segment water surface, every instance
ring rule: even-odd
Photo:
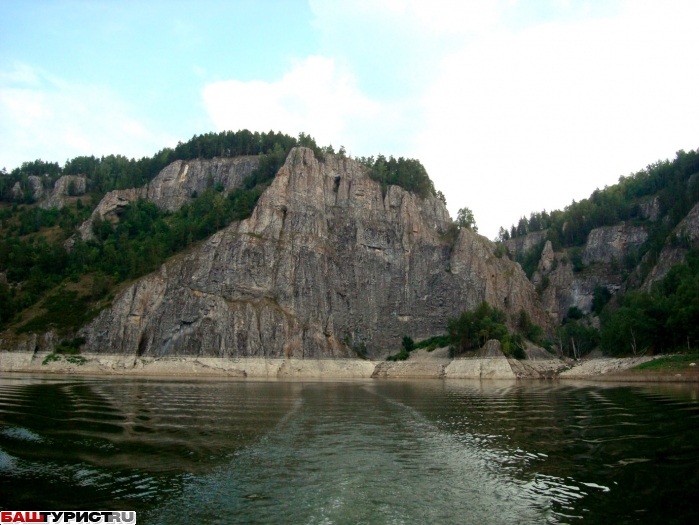
[[[106,509],[139,511],[139,523],[583,523],[693,523],[699,516],[694,500],[699,492],[699,393],[696,386],[634,386],[554,382],[388,381],[320,382],[176,381],[112,378],[104,379],[42,378],[5,375],[0,377],[0,509]]]

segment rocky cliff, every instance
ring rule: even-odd
[[[365,344],[371,356],[383,348],[396,348],[405,333],[417,338],[443,333],[447,319],[485,300],[507,312],[513,321],[521,309],[528,311],[534,321],[548,327],[551,322],[540,306],[535,290],[517,263],[495,256],[493,243],[464,228],[453,242],[444,234],[452,222],[443,204],[433,196],[424,200],[394,185],[383,193],[380,185],[367,177],[365,168],[354,160],[330,155],[320,163],[309,149],[294,148],[249,219],[235,223],[126,288],[81,334],[87,338],[86,351],[155,356],[178,355],[296,357],[328,357],[355,356],[350,347]],[[181,164],[167,173],[183,173]]]
[[[42,178],[35,175],[28,176],[25,184],[26,188],[31,194],[32,198],[36,201],[44,197],[45,191]],[[20,181],[17,181],[12,189],[12,194],[15,199],[20,199],[24,197],[25,189]]]
[[[532,277],[532,282],[541,292],[541,299],[543,307],[553,318],[559,322],[563,321],[571,307],[575,307],[588,314],[592,309],[593,298],[596,287],[606,287],[613,295],[620,289],[624,281],[622,273],[617,269],[608,264],[594,264],[577,273],[566,252],[554,253],[550,241],[547,241],[537,270]]]
[[[53,189],[45,200],[38,205],[45,209],[55,208],[60,209],[66,204],[66,198],[70,197],[83,195],[86,191],[87,187],[87,181],[84,176],[68,175],[63,175],[55,183]]]
[[[648,238],[648,233],[644,227],[621,223],[613,226],[597,228],[590,231],[582,255],[582,260],[585,265],[595,263],[620,264],[633,250],[637,250]]]
[[[623,223],[614,226],[598,228],[591,231],[581,252],[581,261],[585,266],[583,270],[576,272],[571,259],[571,250],[554,253],[551,242],[546,241],[537,270],[532,277],[532,282],[540,290],[542,303],[546,311],[555,319],[560,322],[564,319],[571,307],[575,307],[586,313],[591,312],[595,288],[604,287],[613,295],[624,286],[625,276],[623,265],[626,257],[638,250],[649,237],[645,227]]]
[[[699,204],[697,204],[673,230],[654,264],[649,264],[650,254],[646,254],[641,262],[635,268],[629,267],[626,261],[628,256],[638,252],[648,240],[647,228],[626,223],[594,229],[590,232],[581,253],[581,259],[584,266],[583,271],[575,272],[570,260],[571,249],[555,253],[550,242],[546,242],[537,271],[532,275],[532,282],[540,290],[543,307],[555,320],[562,321],[571,307],[577,307],[584,313],[591,312],[594,290],[599,287],[604,287],[613,295],[640,287],[648,292],[654,283],[665,277],[672,266],[684,262],[687,251],[691,248],[699,246]],[[657,202],[656,198],[648,202],[648,220],[658,220]],[[642,269],[643,264],[652,268],[644,280]]]
[[[684,262],[687,249],[699,246],[699,202],[692,209],[689,213],[678,225],[673,231],[670,236],[670,240],[663,248],[658,258],[657,263],[650,272],[643,283],[644,290],[650,290],[653,284],[666,276],[672,266]]]
[[[241,156],[230,158],[196,159],[188,161],[176,161],[166,167],[145,187],[111,191],[104,196],[91,215],[78,229],[80,235],[83,240],[93,239],[92,223],[97,219],[115,222],[128,204],[139,199],[149,200],[162,210],[173,212],[192,200],[193,197],[210,187],[217,187],[224,195],[241,186],[244,178],[252,173],[258,166],[258,156]]]

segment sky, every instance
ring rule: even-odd
[[[62,163],[73,156],[120,154],[132,157],[148,156],[202,132],[243,129],[311,134],[322,145],[343,146],[353,156],[388,155],[420,158],[438,189],[445,194],[452,217],[462,206],[472,208],[481,233],[494,239],[500,226],[506,227],[534,211],[559,209],[656,161],[674,157],[676,151],[699,149],[699,70],[697,66],[699,3],[694,0],[580,0],[366,0],[156,1],[0,1],[0,166],[9,170],[35,158]]]

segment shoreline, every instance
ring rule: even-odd
[[[248,357],[242,358],[193,357],[189,356],[159,358],[104,354],[60,355],[55,360],[46,360],[50,353],[16,352],[0,352],[0,373],[125,376],[134,377],[158,377],[264,379],[482,379],[547,379],[628,382],[699,382],[699,370],[666,372],[635,370],[631,368],[653,358],[647,357],[625,358],[598,358],[575,362],[558,359],[532,359],[520,361],[503,357],[450,358],[440,357],[395,362],[354,359],[313,359]]]

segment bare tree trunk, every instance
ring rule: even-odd
[[[577,351],[575,343],[573,337],[570,337],[573,350],[573,356],[575,360],[578,360]]]
[[[633,330],[634,329],[630,329],[630,331],[632,338],[632,351],[634,356],[636,356],[637,352],[637,347],[635,337]]]

